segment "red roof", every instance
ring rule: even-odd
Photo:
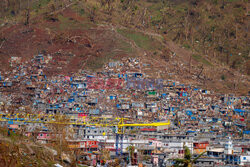
[[[98,148],[98,145],[92,145],[87,148]]]
[[[140,130],[143,131],[151,131],[152,132],[157,131],[157,129],[149,128],[144,128]]]

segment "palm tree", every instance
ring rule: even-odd
[[[129,153],[129,154],[130,160],[129,158],[130,164],[133,164],[134,158],[135,146],[131,145],[126,148],[126,149]]]
[[[178,159],[173,159],[174,163],[175,162],[173,166],[176,167],[180,167],[178,166],[185,167],[192,167],[195,162],[202,156],[206,153],[206,151],[198,155],[196,158],[192,159],[192,153],[191,155],[190,150],[186,145],[184,148],[184,158],[182,159],[176,158]]]

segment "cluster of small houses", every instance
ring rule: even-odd
[[[149,75],[145,72],[150,66],[139,59],[133,58],[128,58],[118,61],[108,63],[101,72],[92,72],[84,70],[68,75],[47,76],[44,71],[53,60],[53,56],[38,54],[30,61],[23,62],[20,57],[11,57],[10,64],[13,70],[0,73],[0,109],[1,114],[21,112],[28,112],[34,114],[62,114],[76,119],[84,117],[122,117],[139,122],[154,122],[171,120],[171,125],[166,127],[127,127],[123,139],[123,155],[128,154],[127,147],[133,145],[135,149],[132,164],[143,164],[147,166],[171,166],[173,162],[168,159],[184,157],[184,146],[188,146],[194,156],[206,151],[204,155],[195,162],[195,166],[222,166],[226,164],[237,165],[250,165],[250,134],[248,113],[249,109],[249,96],[236,97],[232,94],[217,94],[208,90],[204,90],[191,85],[185,85],[173,80],[163,79]],[[82,150],[86,152],[88,162],[95,166],[100,160],[97,152],[104,148],[109,149],[111,157],[115,158],[115,133],[113,128],[105,127],[97,127],[75,126],[71,125],[69,129],[73,130],[71,137],[66,138],[70,148]],[[21,129],[25,125],[24,134],[30,135],[40,128],[40,132],[36,132],[38,142],[48,143],[52,140],[55,133],[48,129],[45,124],[19,123],[11,121],[1,122],[1,126],[6,126],[13,130]]]

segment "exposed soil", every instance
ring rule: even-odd
[[[248,94],[249,78],[227,68],[213,64],[213,66],[204,66],[199,62],[192,58],[192,52],[179,46],[171,41],[165,41],[164,47],[166,49],[159,52],[156,56],[151,52],[146,51],[136,46],[135,42],[127,39],[115,31],[116,27],[112,25],[96,25],[89,21],[86,17],[82,17],[71,9],[68,8],[53,16],[52,19],[45,19],[40,16],[31,25],[27,26],[20,24],[9,26],[5,26],[0,29],[0,57],[1,71],[10,70],[10,65],[8,62],[11,57],[22,57],[22,61],[29,59],[39,53],[50,54],[54,59],[45,72],[47,75],[62,74],[69,74],[80,69],[87,69],[90,63],[95,68],[101,68],[100,64],[111,59],[119,59],[128,56],[138,56],[145,60],[151,64],[151,73],[160,73],[165,78],[175,79],[185,83],[194,83],[206,88],[222,92],[232,92],[242,94]],[[134,50],[131,54],[121,49],[121,41],[128,43]],[[139,31],[151,36],[159,36],[151,32],[147,32]],[[222,75],[225,75],[227,79],[224,81],[220,80]],[[59,19],[59,16],[67,21]]]
[[[42,20],[29,26],[21,24],[14,25],[0,30],[1,35],[0,38],[5,40],[0,49],[0,61],[2,70],[9,70],[9,65],[8,60],[12,57],[22,57],[23,62],[24,61],[39,53],[45,53],[53,56],[53,62],[49,65],[52,67],[47,69],[47,74],[52,75],[56,73],[62,73],[67,74],[81,69],[86,63],[86,59],[101,59],[113,50],[116,46],[118,40],[114,31],[106,29],[101,29],[94,26],[86,30],[79,28],[69,28],[61,30],[60,27],[60,21]],[[78,15],[70,9],[67,9],[59,14],[66,18],[80,23],[84,21],[84,18]],[[121,58],[127,54],[121,52]],[[119,58],[119,55],[114,55],[116,59]],[[56,67],[62,67],[62,69],[58,68]]]

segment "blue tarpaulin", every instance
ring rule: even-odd
[[[195,133],[196,131],[189,130],[187,131],[185,132],[187,133]]]
[[[170,107],[169,110],[171,111],[175,111],[175,108],[174,107]]]
[[[8,124],[13,124],[13,121],[8,121]]]
[[[191,120],[196,120],[196,117],[191,117]]]
[[[110,96],[110,100],[112,100],[116,99],[116,96]]]
[[[69,100],[68,98],[68,102],[70,102],[70,103],[75,101],[75,99],[74,98],[70,98]]]
[[[243,131],[243,134],[250,134],[250,131]]]
[[[189,116],[193,115],[192,111],[188,110],[187,109],[186,114]]]
[[[245,110],[239,109],[234,109],[235,112],[245,112]]]

